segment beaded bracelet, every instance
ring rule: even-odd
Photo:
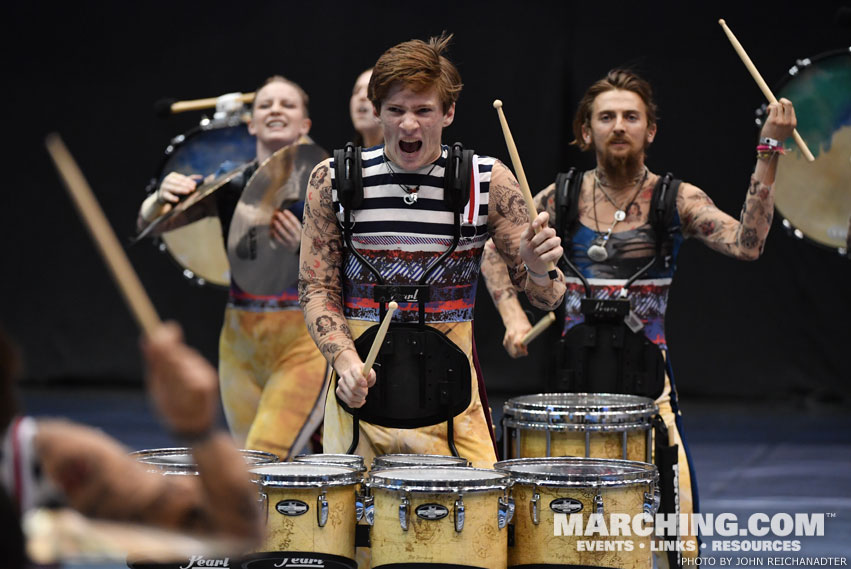
[[[781,155],[785,155],[785,150],[781,144],[775,145],[761,144],[756,147],[757,155],[757,159],[770,159],[774,154]],[[766,139],[762,139],[761,138],[761,142]],[[774,140],[772,139],[767,139],[768,140]]]

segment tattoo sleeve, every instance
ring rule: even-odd
[[[773,219],[774,201],[773,187],[759,181],[756,177],[752,176],[738,222],[716,207],[712,200],[700,189],[684,183],[676,202],[683,222],[683,234],[696,237],[712,248],[727,255],[740,259],[753,260],[759,257],[764,248],[766,239]]]
[[[333,206],[330,170],[330,160],[326,160],[315,167],[311,175],[307,193],[304,215],[301,248],[299,284],[299,298],[309,333],[330,364],[342,350],[354,348],[351,334],[343,312],[342,274],[343,244],[342,234]]]
[[[531,303],[544,310],[551,310],[559,305],[566,289],[563,275],[560,270],[557,279],[542,287],[528,277],[520,253],[521,234],[529,225],[529,215],[517,181],[511,173],[501,162],[497,161],[494,166],[489,189],[489,227],[492,238],[492,244],[504,263],[510,280],[517,290],[524,290]],[[546,201],[547,189],[538,195],[536,207],[540,208]]]

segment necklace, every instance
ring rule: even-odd
[[[643,175],[639,180],[632,198],[626,203],[624,207],[619,206],[605,191],[596,171],[594,172],[595,182],[592,191],[592,200],[595,224],[597,236],[587,250],[587,254],[590,259],[595,262],[602,262],[606,260],[609,255],[606,247],[615,226],[626,218],[626,211],[636,199],[648,176],[649,170],[645,166]],[[616,210],[614,214],[613,221],[607,232],[604,235],[600,230],[596,206],[596,189],[599,188],[604,197],[614,206]]]
[[[403,184],[397,180],[396,184],[401,187],[406,194],[403,198],[403,200],[406,205],[412,205],[416,203],[418,198],[419,185],[413,187]],[[391,163],[387,158],[386,153],[383,153],[383,159],[386,166],[390,172],[392,178],[396,179],[397,174],[390,165]],[[426,177],[430,175],[438,163],[436,161],[425,175]]]

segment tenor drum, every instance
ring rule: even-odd
[[[307,463],[337,465],[351,468],[361,473],[366,473],[366,467],[363,457],[359,455],[349,454],[327,454],[321,453],[319,454],[305,454],[296,456],[293,460],[295,462],[303,462]]]
[[[371,470],[375,470],[391,468],[420,466],[441,467],[468,467],[470,464],[468,460],[462,457],[443,455],[409,454],[389,454],[378,456],[373,459]]]
[[[555,393],[522,396],[506,400],[503,409],[503,456],[512,458],[560,456],[578,456],[651,462],[652,419],[657,413],[656,403],[651,399],[634,395],[614,394]]]
[[[556,458],[534,458],[509,460],[496,463],[494,468],[508,473],[514,481],[512,494],[517,510],[513,520],[514,544],[508,550],[508,567],[536,564],[551,564],[607,567],[623,569],[651,569],[652,563],[650,526],[640,517],[645,513],[653,516],[658,506],[658,471],[654,465],[632,461],[570,457]],[[591,514],[601,514],[590,527],[602,527],[601,520],[609,531],[594,533],[588,531]],[[579,541],[594,543],[593,551],[586,545],[580,548]]]
[[[371,494],[367,502],[366,519],[372,526],[370,534],[372,567],[379,568],[396,564],[415,563],[464,565],[494,569],[505,569],[507,561],[507,523],[514,508],[508,496],[511,480],[507,474],[491,470],[453,467],[419,467],[391,468],[372,472],[366,483]]]
[[[190,448],[164,448],[134,451],[130,453],[130,457],[145,465],[149,472],[160,473],[166,475],[197,475],[197,465]],[[277,455],[263,451],[253,450],[241,450],[240,452],[249,468],[267,464],[276,463],[280,460]]]
[[[361,472],[343,466],[300,462],[290,462],[258,467],[250,470],[260,487],[261,499],[266,515],[266,533],[261,549],[267,552],[299,552],[328,554],[354,560],[355,548],[356,503],[356,487],[362,480]]]
[[[158,185],[168,173],[174,171],[185,175],[198,174],[206,176],[215,172],[223,162],[228,161],[239,164],[253,160],[256,155],[256,142],[254,137],[248,133],[246,125],[240,122],[214,123],[207,121],[185,134],[175,137],[166,149],[156,179],[151,182]],[[230,271],[220,222],[217,217],[207,217],[161,235],[162,245],[182,269],[185,276],[197,283],[228,287],[230,283]]]
[[[791,150],[779,160],[775,185],[775,206],[784,218],[783,225],[796,236],[836,250],[841,254],[847,254],[849,222],[851,213],[851,102],[851,47],[800,60],[789,70],[780,87],[774,91],[778,98],[785,97],[793,102],[798,123],[797,129],[815,156],[815,163],[808,163],[791,138],[784,143]],[[757,111],[757,125],[763,124],[764,108]]]

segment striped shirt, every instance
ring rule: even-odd
[[[448,150],[445,145],[438,160],[415,172],[403,172],[387,163],[383,145],[362,150],[364,198],[360,208],[350,213],[353,223],[352,244],[384,278],[386,284],[415,284],[434,261],[452,245],[454,214],[444,202],[444,173]],[[425,282],[431,285],[430,299],[425,308],[427,322],[456,322],[472,320],[482,249],[488,237],[488,191],[495,159],[476,155],[473,160],[470,199],[462,214],[460,242],[454,252],[430,273]],[[347,251],[343,261],[344,281],[344,313],[348,319],[378,321],[378,303],[373,299],[374,275],[358,258]],[[401,303],[394,321],[413,322],[418,318],[417,303]],[[331,168],[333,206],[340,224],[344,223],[344,214],[337,195],[333,164]],[[415,189],[417,200],[409,205],[404,200],[408,192],[403,187]]]

